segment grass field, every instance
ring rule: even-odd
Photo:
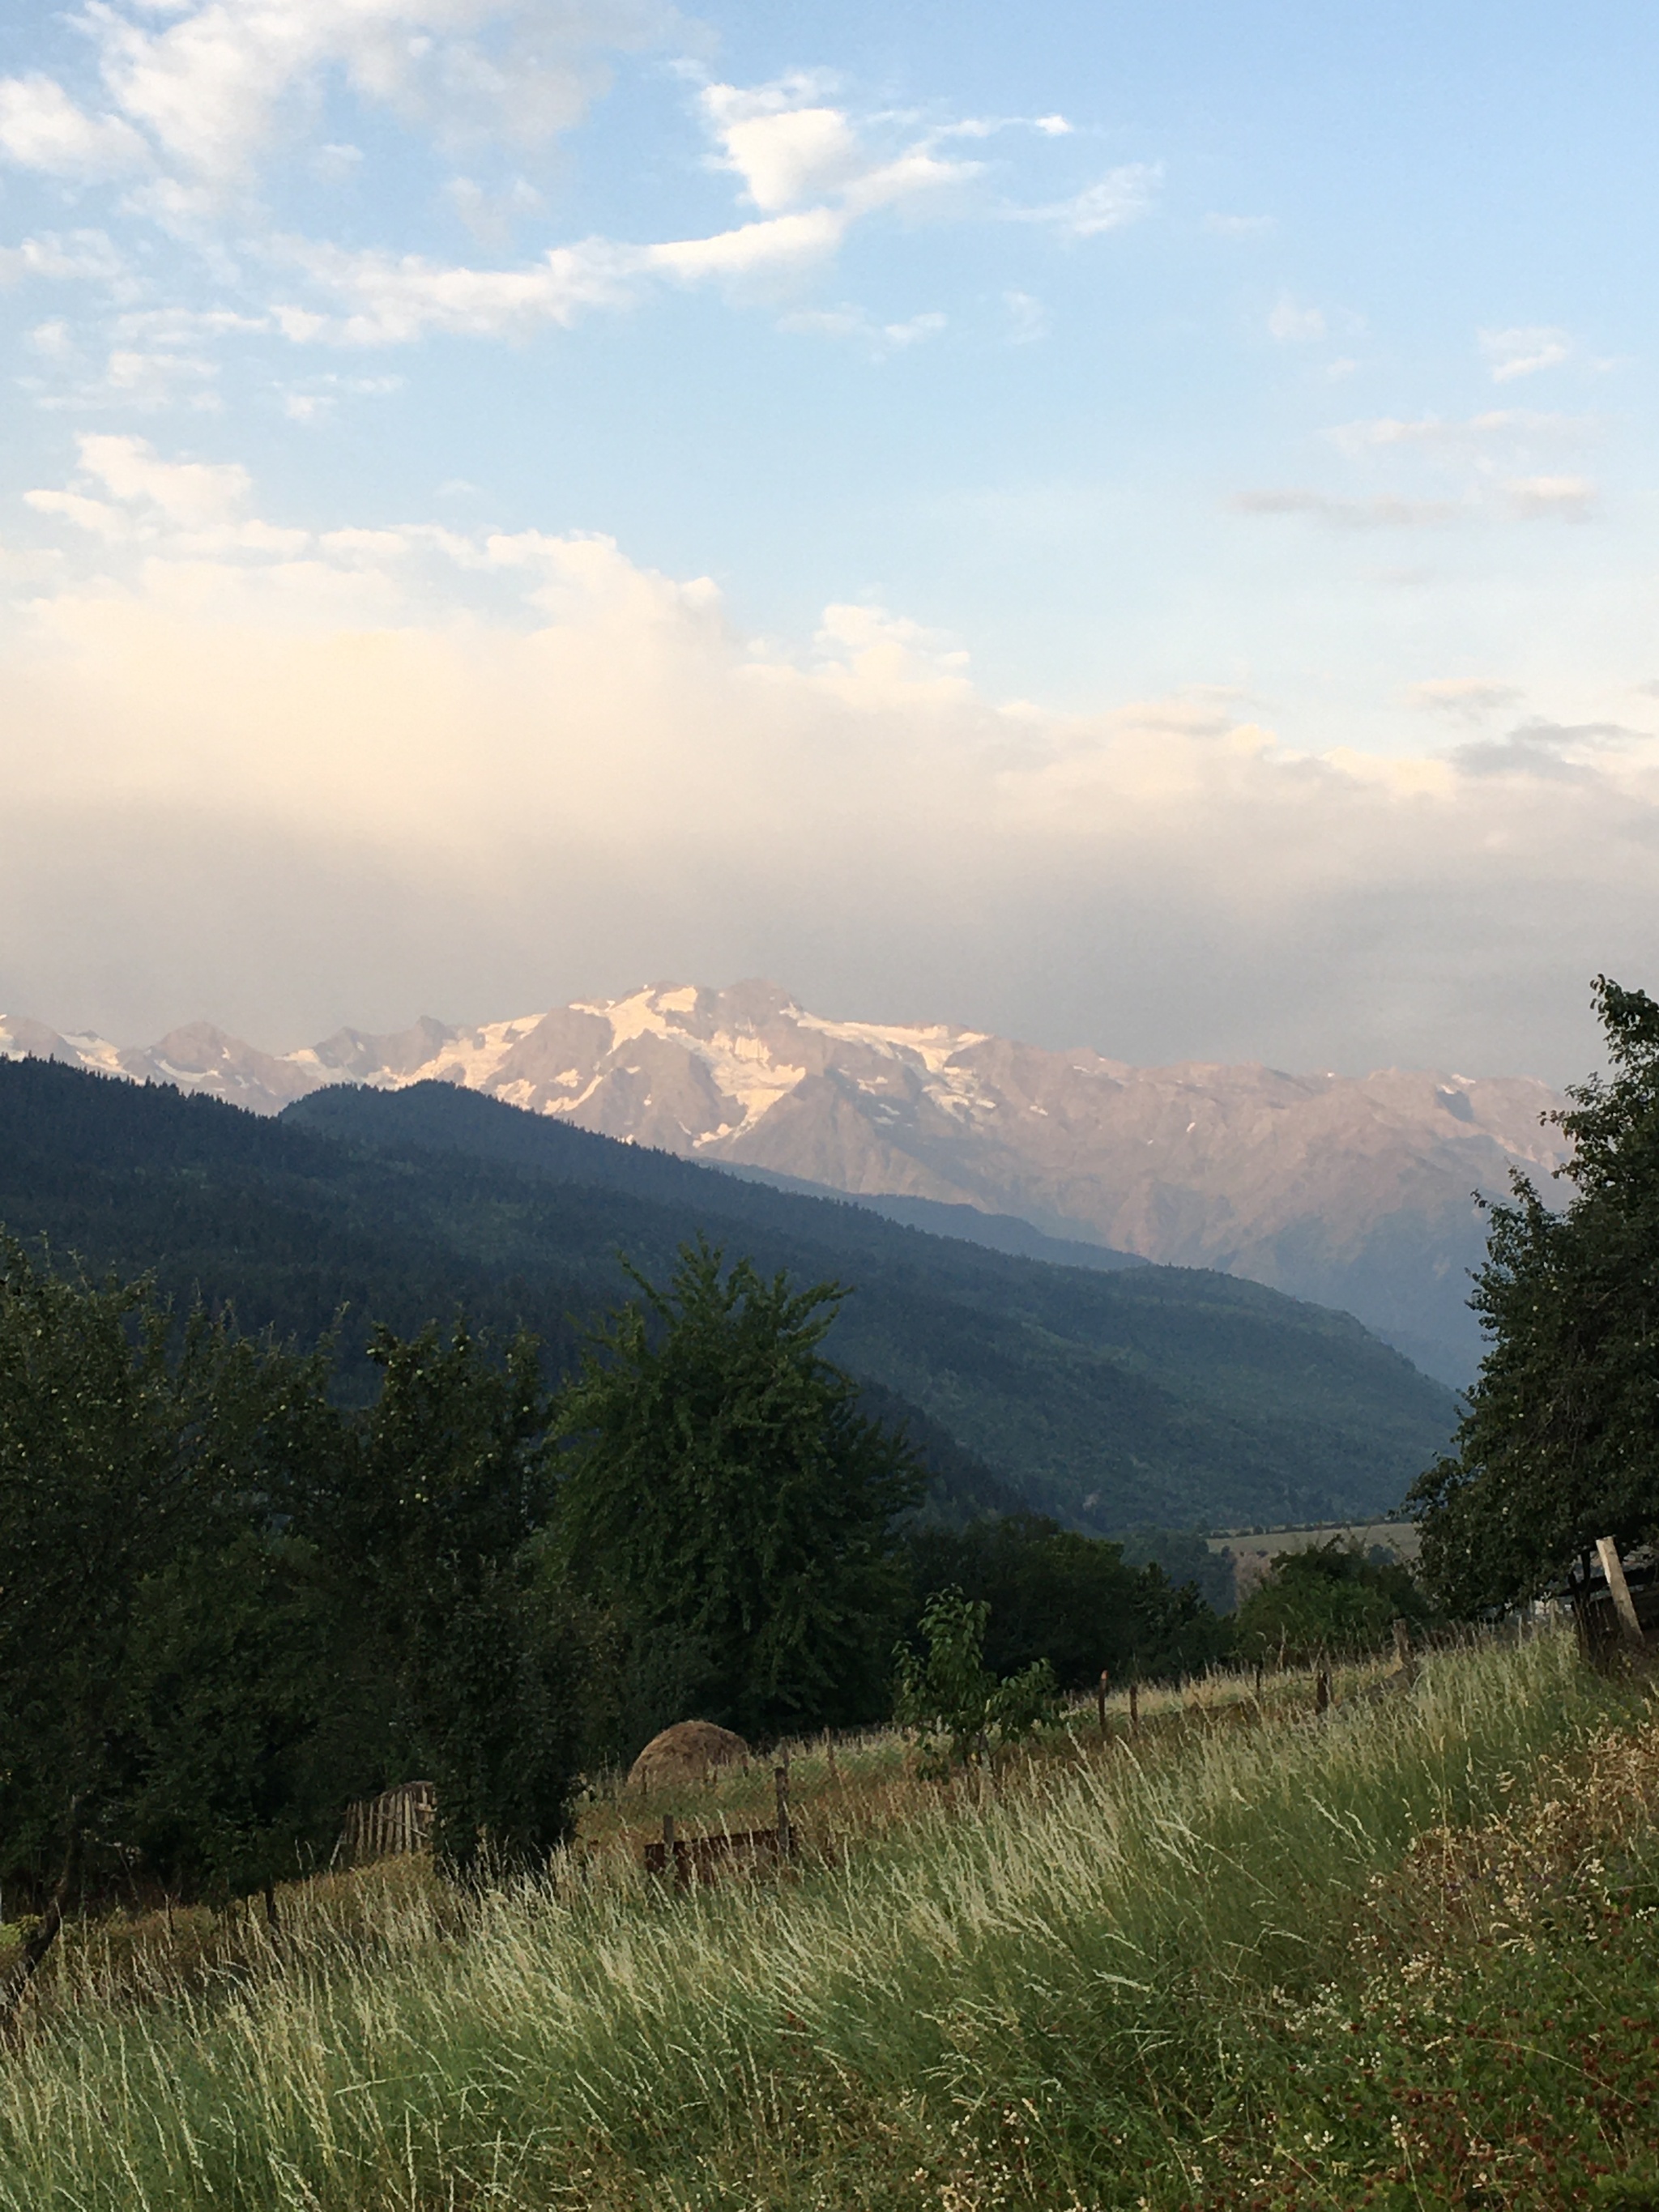
[[[768,1773],[641,1805],[602,1794],[586,1808],[581,1846],[544,1882],[463,1902],[410,1863],[289,1891],[277,1942],[251,1917],[86,1930],[65,1950],[0,2081],[0,2206],[16,2212],[300,2212],[658,2208],[1079,2208],[1659,2205],[1659,1732],[1643,1686],[1589,1675],[1559,1636],[1432,1656],[1413,1689],[1367,1698],[1358,1674],[1339,1678],[1335,1709],[1316,1719],[1304,1680],[1272,1683],[1259,1708],[1243,1680],[1147,1702],[1141,1735],[1101,1744],[1091,1710],[1031,1757],[945,1788],[916,1778],[891,1737],[840,1747],[833,1781],[821,1750],[797,1749],[791,1778],[805,1847],[799,1869],[677,1893],[640,1873],[631,1846],[660,1816],[746,1826],[770,1804]]]

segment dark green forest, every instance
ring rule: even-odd
[[[769,1273],[856,1287],[834,1322],[826,1350],[865,1387],[868,1411],[907,1419],[933,1475],[934,1504],[950,1519],[1018,1505],[1089,1533],[1332,1518],[1387,1510],[1446,1442],[1456,1415],[1452,1396],[1348,1318],[1214,1273],[1139,1266],[1114,1273],[1058,1267],[904,1228],[861,1208],[772,1189],[567,1127],[443,1085],[389,1094],[343,1088],[314,1094],[272,1122],[217,1103],[33,1061],[0,1065],[0,1224],[129,1277],[148,1269],[175,1302],[233,1307],[240,1326],[309,1345],[337,1328],[337,1389],[362,1403],[375,1386],[368,1350],[375,1325],[407,1335],[461,1309],[501,1337],[527,1327],[555,1376],[571,1369],[583,1328],[626,1291],[622,1255],[656,1279],[701,1231]]]

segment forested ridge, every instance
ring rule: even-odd
[[[569,1368],[583,1325],[623,1290],[618,1254],[659,1276],[698,1232],[803,1282],[830,1279],[856,1287],[831,1331],[830,1353],[870,1388],[875,1411],[916,1408],[912,1436],[968,1510],[1023,1502],[1085,1530],[1320,1518],[1389,1506],[1450,1432],[1453,1399],[1351,1320],[1213,1273],[1141,1267],[1110,1274],[1024,1260],[899,1226],[860,1208],[765,1188],[434,1084],[402,1093],[323,1091],[272,1123],[218,1103],[29,1061],[0,1065],[0,1224],[128,1275],[149,1269],[176,1300],[233,1304],[240,1326],[311,1343],[337,1326],[340,1388],[367,1397],[373,1381],[365,1354],[372,1324],[409,1334],[463,1307],[483,1326],[532,1330],[552,1373]]]

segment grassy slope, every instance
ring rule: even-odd
[[[571,1357],[576,1326],[623,1292],[617,1247],[658,1276],[699,1227],[769,1268],[857,1285],[830,1348],[854,1372],[903,1395],[1035,1504],[1094,1528],[1318,1518],[1387,1508],[1446,1439],[1452,1398],[1346,1318],[1217,1274],[1143,1267],[1113,1274],[1054,1267],[904,1229],[856,1207],[781,1193],[560,1126],[443,1085],[391,1096],[349,1090],[320,1093],[274,1123],[162,1089],[143,1090],[40,1063],[0,1064],[0,1224],[129,1270],[155,1264],[168,1288],[234,1298],[243,1321],[312,1338],[345,1305],[348,1354],[372,1316],[406,1330],[464,1302],[486,1320],[526,1319],[558,1365]]]
[[[617,1858],[463,1910],[404,1876],[343,1933],[315,1907],[275,1959],[250,1936],[239,1967],[164,2002],[63,1998],[0,2085],[0,2204],[9,2212],[522,2208],[874,2208],[1503,2205],[1544,2209],[1586,2200],[1599,2171],[1654,2179],[1656,1734],[1637,1697],[1586,1676],[1560,1639],[1434,1657],[1411,1693],[1352,1702],[1316,1724],[1300,1684],[1256,1716],[1241,1686],[1212,1685],[1191,1711],[1103,1752],[1090,1726],[988,1794],[903,1782],[890,1744],[870,1745],[808,1814],[828,1858],[796,1878],[664,1896]]]

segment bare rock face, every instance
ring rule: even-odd
[[[761,1170],[860,1198],[894,1197],[963,1208],[951,1233],[970,1235],[975,1216],[1015,1216],[1051,1236],[1178,1266],[1219,1269],[1354,1315],[1444,1381],[1467,1382],[1480,1352],[1467,1279],[1484,1252],[1484,1224],[1472,1194],[1504,1195],[1515,1166],[1543,1182],[1564,1155],[1559,1133],[1540,1120],[1559,1100],[1539,1081],[1388,1069],[1358,1077],[1291,1074],[1255,1064],[1134,1067],[1087,1048],[1054,1052],[947,1025],[887,1025],[822,1019],[774,984],[752,981],[720,992],[672,983],[471,1030],[425,1020],[390,1037],[343,1030],[324,1044],[274,1059],[202,1024],[142,1052],[0,1018],[0,1053],[29,1052],[198,1090],[271,1113],[308,1091],[343,1080],[390,1089],[437,1079],[598,1132],[716,1165]]]
[[[628,1784],[648,1789],[702,1782],[712,1773],[727,1765],[749,1764],[751,1755],[747,1741],[735,1733],[704,1721],[692,1720],[672,1725],[652,1739],[636,1758],[628,1774]]]

